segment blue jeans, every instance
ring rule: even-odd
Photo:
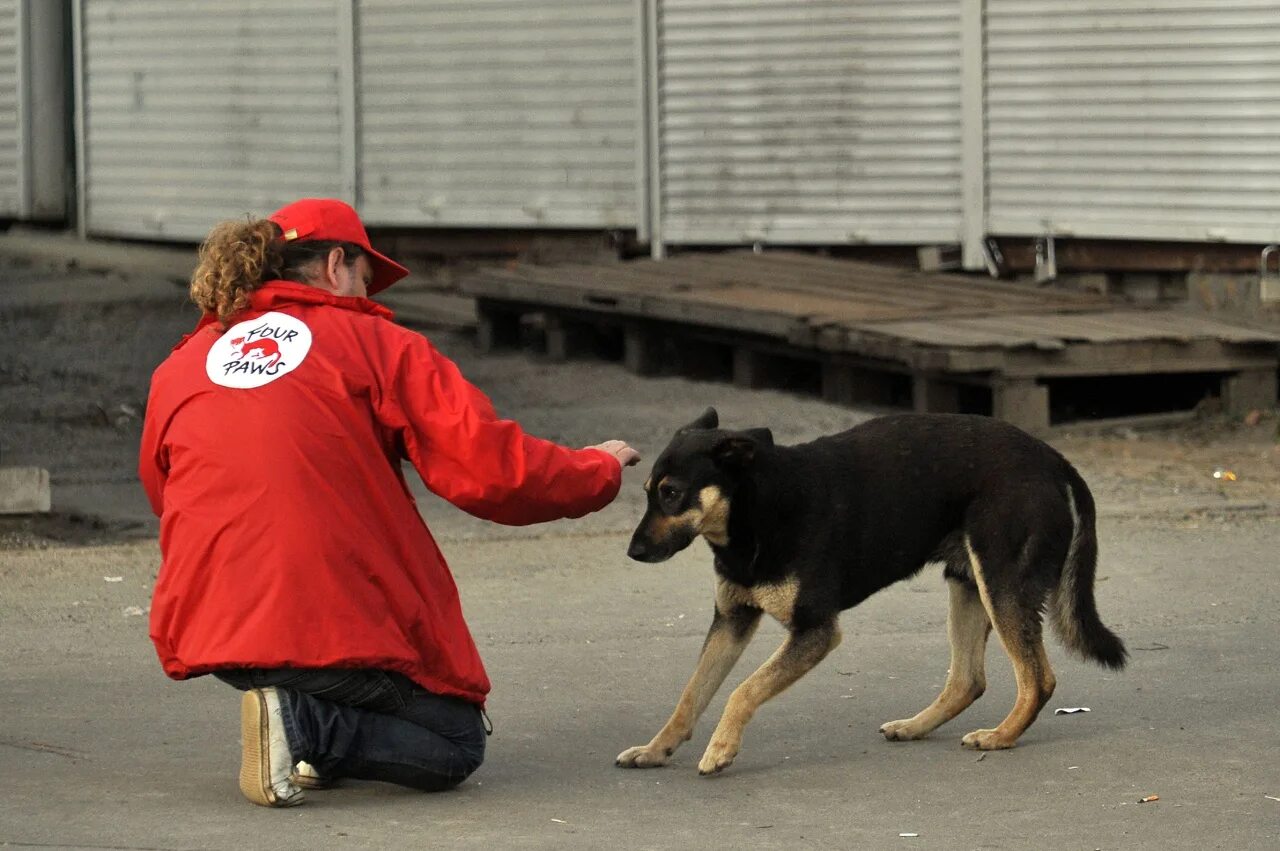
[[[321,669],[238,669],[215,672],[216,677],[242,691],[273,686],[279,689],[285,730],[294,761],[306,761],[326,778],[346,777],[386,781],[427,791],[443,791],[463,782],[483,762],[486,734],[480,708],[466,701],[429,692],[400,674],[375,670]]]

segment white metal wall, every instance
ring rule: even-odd
[[[657,228],[665,241],[687,243],[921,241],[957,241],[961,235],[961,0],[655,0],[659,120]]]
[[[1280,236],[1280,6],[1273,0],[987,0],[988,227],[995,234],[1056,234],[1096,237],[1249,241],[1271,241]]]
[[[300,196],[341,197],[348,185],[340,152],[341,24],[350,17],[349,0],[228,0],[176,3],[165,0],[78,0],[82,51],[82,187],[85,222],[89,233],[172,239],[199,239],[216,221],[249,213],[262,215]]]
[[[20,84],[19,63],[21,58],[19,40],[19,0],[0,0],[0,217],[16,217],[21,214],[23,203],[21,162],[22,152],[21,128],[24,109],[20,109]]]
[[[637,123],[636,15],[634,0],[361,0],[358,4],[358,62],[360,209],[368,221],[383,225],[630,227],[637,223]]]

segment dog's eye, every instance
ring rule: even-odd
[[[672,502],[678,499],[680,493],[679,489],[669,483],[664,483],[659,486],[659,497],[665,501]]]

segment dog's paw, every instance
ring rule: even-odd
[[[705,776],[719,773],[732,764],[739,751],[739,744],[715,739],[713,738],[699,763],[699,774]]]
[[[914,719],[903,719],[885,723],[878,730],[890,741],[908,741],[923,738],[931,731],[921,729]]]
[[[994,729],[979,729],[966,734],[962,739],[962,745],[967,748],[986,751],[1013,748],[1016,744],[1016,739],[1010,739]]]
[[[650,745],[629,748],[618,755],[615,761],[616,766],[627,768],[645,768],[660,767],[666,765],[672,750],[655,748]]]

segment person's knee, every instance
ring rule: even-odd
[[[477,741],[472,742],[460,743],[459,748],[459,757],[455,771],[456,779],[451,783],[450,788],[459,785],[469,777],[482,765],[485,755],[485,739],[482,735]]]
[[[423,767],[416,770],[409,770],[395,780],[401,784],[429,792],[445,791],[459,786],[471,776],[482,764],[485,756],[485,743],[482,737],[478,742],[466,741],[455,742],[455,750],[445,766],[436,765],[429,768]]]
[[[461,785],[484,762],[484,754],[476,757],[458,761],[444,773],[431,769],[407,770],[407,772],[397,772],[400,777],[386,777],[392,781],[425,792],[446,792]]]

